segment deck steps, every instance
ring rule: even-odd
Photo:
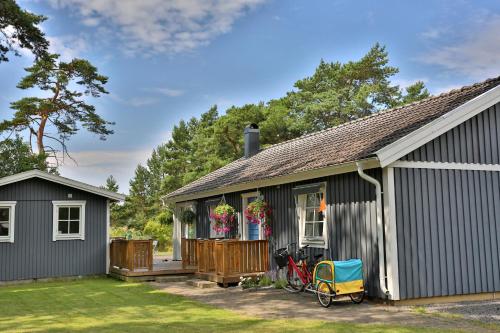
[[[185,282],[188,284],[188,285],[203,289],[208,288],[212,288],[217,286],[219,285],[215,282],[208,281],[199,279],[190,279]]]
[[[192,278],[191,276],[181,275],[172,275],[170,276],[159,276],[155,277],[155,281],[160,283],[179,282],[183,282],[187,281]]]

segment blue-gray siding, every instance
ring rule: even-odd
[[[403,169],[395,168],[396,210],[400,292],[402,299],[500,291],[500,172],[417,169]]]
[[[418,161],[454,162],[461,163],[500,164],[500,104],[496,104],[465,122],[447,132],[405,156],[402,160]]]
[[[500,172],[420,169],[403,169],[395,168],[396,215],[401,299],[486,292],[500,291]],[[500,164],[500,104],[491,107],[405,156],[402,160],[490,164]]]
[[[380,291],[378,283],[378,257],[376,227],[375,200],[375,190],[373,186],[360,178],[357,173],[349,173],[298,183],[286,184],[270,187],[258,188],[273,209],[273,236],[277,247],[284,247],[287,243],[298,242],[299,237],[297,217],[294,196],[292,191],[295,186],[318,182],[327,181],[327,190],[329,246],[327,250],[319,249],[311,249],[309,254],[324,253],[326,259],[343,260],[353,258],[361,258],[364,263],[365,278],[370,296],[379,296]],[[198,201],[197,237],[205,238],[209,236],[209,229],[206,202],[215,198],[209,198]],[[223,196],[227,203],[231,204],[238,212],[242,212],[242,203],[241,192],[227,193]],[[370,170],[367,172],[381,181],[381,170]],[[258,189],[254,189],[245,192],[252,192]]]
[[[0,201],[17,201],[15,224],[15,243],[0,243],[0,281],[86,275],[105,274],[106,268],[106,199],[102,197],[39,179],[32,179],[0,187]],[[85,240],[71,240],[52,242],[53,218],[52,200],[86,200]],[[68,199],[68,193],[73,195],[73,199]]]

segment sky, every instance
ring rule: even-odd
[[[51,44],[51,51],[61,54],[63,61],[78,57],[87,59],[97,66],[100,73],[109,76],[107,87],[109,95],[89,100],[106,120],[115,122],[113,135],[101,142],[97,136],[80,131],[69,143],[69,149],[76,162],[66,159],[60,171],[63,176],[101,186],[111,173],[118,180],[121,192],[128,193],[128,184],[137,165],[145,162],[153,149],[168,140],[173,126],[181,120],[200,115],[214,105],[222,112],[230,106],[265,101],[283,96],[297,80],[312,75],[320,60],[342,62],[359,59],[377,42],[387,46],[391,65],[399,67],[400,71],[392,82],[404,87],[418,80],[424,81],[431,93],[435,94],[500,75],[500,1],[435,0],[431,1],[337,0],[18,0],[19,6],[49,18],[41,26]],[[31,65],[33,58],[24,52],[22,56],[0,65],[0,119],[8,119],[12,114],[9,103],[37,92],[17,90],[16,85],[26,72],[22,69]]]

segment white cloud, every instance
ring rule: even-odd
[[[446,44],[442,42],[442,44],[418,59],[424,63],[440,66],[452,72],[462,74],[474,79],[479,80],[500,75],[500,15],[491,15],[482,19],[482,24],[477,24],[466,29],[467,31],[458,42]]]
[[[158,101],[158,99],[153,97],[146,96],[142,96],[126,98],[120,97],[119,95],[115,94],[110,94],[107,96],[113,100],[121,104],[136,107],[142,107],[156,104]]]
[[[85,38],[81,36],[71,36],[46,36],[50,44],[50,52],[60,54],[60,59],[63,61],[69,61],[75,58],[81,57],[81,54],[88,49],[88,44]]]
[[[59,169],[62,176],[78,180],[97,186],[103,185],[106,179],[109,175],[113,175],[118,180],[120,188],[120,192],[128,192],[128,181],[133,177],[135,169],[138,164],[144,164],[150,156],[152,150],[148,149],[143,150],[111,151],[88,151],[72,152],[71,155],[78,163],[76,164],[68,158],[65,159],[64,163]]]
[[[56,8],[66,7],[72,9],[77,15],[81,17],[82,23],[93,27],[97,25],[111,27],[121,40],[126,51],[133,54],[138,53],[148,54],[155,53],[174,53],[188,51],[207,44],[219,35],[229,32],[236,20],[250,10],[265,2],[266,0],[143,0],[47,0]]]
[[[154,88],[153,91],[157,92],[166,96],[172,97],[176,97],[180,96],[184,94],[184,91],[179,89],[163,88]]]

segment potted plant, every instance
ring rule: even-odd
[[[180,217],[181,222],[187,224],[191,224],[195,221],[196,217],[196,214],[190,209],[185,209],[187,210],[183,210]]]
[[[268,237],[272,235],[271,220],[272,210],[269,205],[269,204],[260,197],[254,201],[249,203],[245,211],[245,216],[247,220],[247,223],[259,224],[262,226],[265,236]]]
[[[218,233],[222,232],[226,233],[231,231],[234,227],[235,223],[235,209],[227,203],[221,203],[215,207],[214,211],[210,214],[210,218],[214,221],[213,228]]]

